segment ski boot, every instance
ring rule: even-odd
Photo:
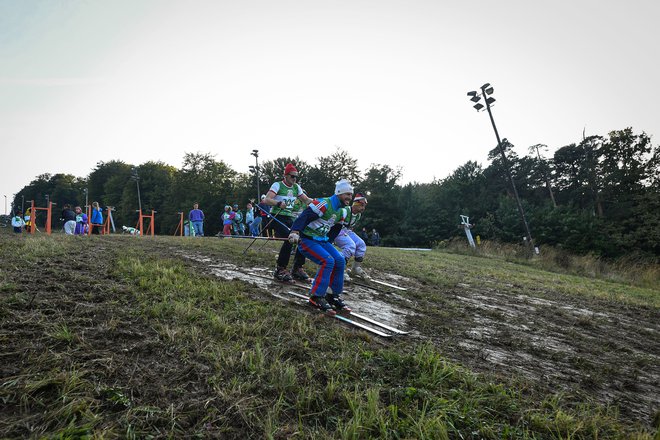
[[[308,303],[312,306],[330,315],[334,315],[337,313],[328,302],[325,297],[313,295],[309,297]]]
[[[352,268],[351,273],[354,277],[358,277],[362,278],[366,280],[369,280],[370,278],[362,268],[361,265],[361,261],[354,261]]]
[[[274,273],[274,278],[278,281],[282,282],[291,283],[293,282],[293,279],[290,273],[283,267],[277,267],[277,268]]]
[[[292,272],[292,275],[293,279],[306,282],[309,282],[310,278],[306,272],[304,270],[302,266],[296,268],[293,268]]]
[[[328,296],[327,302],[337,313],[350,313],[351,311],[350,307],[347,306],[343,301],[340,294],[332,294]]]

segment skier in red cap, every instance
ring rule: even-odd
[[[285,167],[282,181],[273,183],[263,200],[265,204],[272,206],[270,213],[275,220],[271,224],[277,238],[287,238],[296,216],[293,212],[294,203],[298,199],[303,202],[305,207],[312,201],[304,192],[301,186],[297,183],[298,171],[293,164],[289,163]],[[305,281],[309,279],[303,268],[305,257],[297,250],[294,257],[292,272],[290,274],[287,270],[292,248],[292,244],[288,241],[284,241],[280,250],[274,275],[277,280],[290,282],[294,279]]]

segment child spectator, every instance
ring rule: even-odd
[[[223,236],[230,236],[232,233],[232,225],[235,215],[231,210],[231,206],[227,205],[225,207],[225,211],[222,215],[223,231]]]
[[[234,215],[233,224],[234,232],[233,230],[234,235],[244,235],[244,225],[243,221],[244,217],[242,213],[239,209],[238,204],[234,204],[233,207]]]
[[[13,216],[11,222],[13,229],[14,233],[22,233],[25,222],[22,216],[21,210],[17,211],[14,217]]]
[[[82,212],[81,206],[75,206],[76,220],[76,224],[75,228],[74,235],[83,235],[86,233],[86,229],[88,218],[86,214]]]

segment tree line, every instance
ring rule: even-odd
[[[448,177],[431,182],[400,184],[401,170],[390,165],[372,164],[363,172],[349,153],[340,149],[309,164],[297,157],[282,157],[259,164],[259,189],[264,194],[272,183],[280,179],[286,163],[291,162],[298,168],[302,186],[311,197],[331,196],[336,180],[348,178],[358,191],[370,194],[363,227],[380,231],[382,244],[392,246],[428,246],[463,235],[459,215],[468,215],[474,226],[472,233],[484,239],[522,244],[524,229],[507,175],[509,166],[536,244],[557,246],[576,253],[591,253],[610,258],[633,254],[654,258],[660,255],[660,147],[652,145],[650,136],[627,128],[601,136],[591,136],[556,150],[552,157],[542,157],[547,148],[544,144],[531,146],[527,155],[520,157],[513,150],[513,145],[505,139],[501,142],[509,163],[504,163],[497,147],[489,153],[487,167],[472,160],[457,168]],[[119,161],[99,162],[86,178],[67,174],[41,174],[14,196],[13,207],[20,207],[23,201],[34,200],[37,206],[45,206],[47,197],[56,204],[53,221],[56,228],[59,211],[64,204],[84,205],[86,191],[88,200],[115,207],[113,216],[117,225],[133,226],[137,223],[138,194],[144,212],[157,211],[154,227],[156,234],[172,234],[179,223],[178,211],[187,214],[196,200],[206,214],[205,229],[213,235],[222,229],[220,217],[225,205],[237,203],[243,210],[247,201],[257,199],[257,177],[253,168],[247,173],[238,172],[209,153],[185,153],[181,169],[157,161],[134,165]]]

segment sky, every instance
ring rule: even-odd
[[[474,0],[469,2],[438,0],[231,0],[0,0],[0,194],[10,198],[41,173],[66,173],[85,178],[100,161],[120,160],[133,165],[155,160],[179,167],[186,152],[211,153],[241,173],[255,163],[251,151],[258,148],[261,161],[294,155],[312,164],[340,148],[349,152],[364,170],[373,163],[402,168],[402,183],[441,180],[469,160],[487,164],[487,152],[497,145],[487,112],[476,112],[465,93],[489,82],[494,88],[493,115],[500,135],[515,145],[517,154],[524,155],[532,144],[547,144],[547,154],[590,135],[631,127],[636,133],[647,132],[656,145],[660,127],[658,114],[660,66],[660,2],[653,0],[605,1],[583,0],[536,2],[525,0]]]

